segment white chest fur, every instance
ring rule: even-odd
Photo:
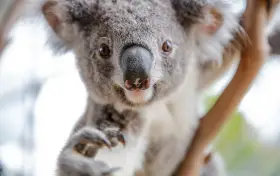
[[[145,152],[147,151],[147,147],[151,141],[156,141],[160,139],[165,139],[172,135],[172,136],[176,135],[179,140],[183,140],[182,143],[182,147],[186,147],[186,143],[188,143],[192,136],[197,124],[198,120],[194,120],[194,116],[186,116],[181,109],[179,112],[180,106],[176,105],[176,110],[171,103],[168,105],[162,102],[153,105],[148,108],[141,111],[141,118],[145,119],[145,123],[143,127],[142,131],[139,136],[135,136],[131,131],[126,131],[126,146],[119,145],[111,150],[105,148],[99,151],[98,155],[96,156],[96,160],[100,160],[103,161],[112,167],[121,167],[121,169],[113,175],[116,176],[134,176],[135,171],[142,169],[145,157]],[[188,109],[187,110],[185,106],[181,106],[185,111],[194,111],[194,109]],[[175,115],[179,118],[173,116]]]
[[[96,160],[104,161],[107,164],[111,167],[118,167],[122,168],[113,175],[116,176],[133,176],[135,171],[141,168],[145,150],[146,148],[146,144],[145,137],[142,136],[137,138],[128,135],[127,138],[127,143],[125,147],[121,145],[119,145],[111,150],[107,149],[103,149],[99,151],[97,157],[96,155]]]
[[[106,148],[102,148],[98,153],[95,160],[99,160],[104,162],[110,166],[111,167],[118,167],[122,168],[119,171],[115,172],[114,176],[133,176],[135,172],[136,171],[142,168],[143,163],[147,144],[147,140],[148,130],[146,130],[147,126],[146,124],[145,124],[140,134],[138,135],[134,133],[131,129],[129,129],[124,132],[126,139],[126,145],[124,146],[121,144],[115,147],[110,150]]]
[[[150,107],[146,108],[141,111],[140,118],[144,119],[144,124],[140,134],[136,135],[131,131],[125,131],[126,141],[126,146],[119,145],[110,150],[106,148],[102,148],[97,154],[96,159],[102,161],[106,163],[111,167],[120,167],[121,169],[113,175],[116,176],[134,176],[135,171],[142,169],[145,157],[145,153],[149,144],[151,137],[159,138],[163,138],[169,135],[172,130],[165,130],[166,128],[171,129],[175,129],[175,125],[172,121],[172,119],[165,104],[161,103],[162,104],[157,104]]]

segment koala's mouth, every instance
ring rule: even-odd
[[[142,106],[150,104],[156,97],[156,93],[157,85],[155,84],[146,90],[138,90],[132,91],[126,90],[123,88],[119,86],[114,86],[114,89],[117,95],[123,103],[129,106],[135,107],[138,106]]]

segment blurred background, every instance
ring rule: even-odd
[[[46,36],[41,20],[25,18],[28,11],[33,11],[29,3],[39,0],[0,0],[0,176],[48,176],[53,175],[57,154],[67,138],[73,125],[83,111],[85,104],[86,93],[75,68],[73,53],[68,53],[60,56],[54,55],[46,45]],[[215,141],[215,147],[223,157],[230,176],[280,176],[280,170],[280,55],[280,32],[272,32],[271,28],[277,28],[280,17],[277,13],[268,31],[270,35],[270,43],[274,54],[270,56],[254,84],[233,115],[232,118],[222,130]],[[235,67],[219,81],[205,92],[205,107],[210,108],[233,75]],[[244,2],[240,0],[235,0],[238,13],[244,9]]]

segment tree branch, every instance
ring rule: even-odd
[[[198,176],[203,158],[203,152],[210,142],[214,139],[224,123],[226,123],[232,113],[238,105],[250,87],[260,70],[268,55],[268,42],[264,30],[267,20],[272,15],[266,10],[271,10],[271,5],[269,8],[267,1],[274,3],[274,0],[247,0],[247,8],[244,17],[244,28],[247,33],[251,43],[245,47],[241,54],[241,59],[236,73],[232,80],[221,95],[216,103],[201,121],[200,125],[194,137],[191,145],[187,153],[179,171],[179,176]]]

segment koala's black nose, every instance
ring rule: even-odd
[[[131,90],[141,89],[143,90],[149,88],[150,84],[150,73],[153,62],[153,57],[150,51],[143,47],[137,45],[133,45],[131,46],[126,48],[123,52],[120,59],[120,65],[123,71],[124,75],[124,77],[123,77],[126,89]]]

